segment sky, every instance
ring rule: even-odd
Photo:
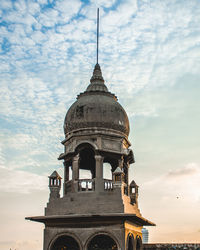
[[[131,131],[129,137],[137,161],[130,167],[130,182],[133,178],[139,186],[139,205],[143,216],[156,223],[156,227],[149,228],[151,242],[200,242],[200,111],[200,0],[194,0],[59,0],[0,0],[0,149],[0,236],[0,249],[33,250],[42,249],[43,233],[43,225],[23,220],[25,216],[43,215],[49,194],[47,177],[55,170],[63,176],[63,164],[56,159],[64,149],[60,142],[64,139],[63,125],[65,114],[80,92],[84,91],[88,85],[96,60],[96,9],[100,7],[100,37],[99,60],[107,88],[116,95],[129,116]]]

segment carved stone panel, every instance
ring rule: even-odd
[[[108,150],[120,152],[121,150],[121,144],[118,142],[114,140],[104,139],[102,141],[102,146],[104,150]]]

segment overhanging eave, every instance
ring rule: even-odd
[[[111,214],[106,214],[88,215],[84,214],[80,215],[74,215],[76,214],[70,215],[61,215],[43,216],[27,217],[24,219],[47,224],[61,224],[80,223],[88,223],[95,222],[95,223],[107,221],[112,222],[120,221],[121,222],[129,221],[139,226],[154,226],[156,225],[152,222],[142,217],[140,217],[135,214],[110,213]]]

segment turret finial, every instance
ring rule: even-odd
[[[100,65],[97,63],[95,66],[94,71],[93,69],[93,74],[90,80],[91,83],[98,83],[96,82],[101,83],[99,82],[103,83],[104,83],[104,81],[101,70]]]

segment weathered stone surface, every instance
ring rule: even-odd
[[[79,130],[85,128],[93,128],[91,127],[112,129],[123,133],[128,136],[129,132],[129,123],[127,115],[123,107],[119,104],[115,95],[108,92],[107,87],[105,86],[103,78],[101,74],[100,66],[96,65],[91,79],[91,83],[85,92],[80,94],[77,98],[77,101],[71,106],[66,115],[64,125],[64,130],[66,135],[72,131]]]
[[[103,223],[97,224],[97,223],[93,225],[85,223],[84,224],[78,223],[80,224],[65,225],[65,227],[52,227],[50,226],[45,228],[44,233],[45,242],[44,243],[44,250],[48,250],[51,249],[51,246],[54,241],[58,236],[65,235],[69,235],[73,237],[79,243],[80,249],[81,250],[87,250],[88,243],[89,243],[92,238],[96,235],[100,234],[100,233],[108,235],[114,239],[118,246],[118,250],[125,250],[125,231],[124,227],[122,223],[109,225],[110,224],[106,223],[102,222]]]
[[[76,102],[72,105],[67,113],[64,124],[65,132],[65,139],[62,143],[65,148],[64,152],[59,156],[59,160],[64,160],[63,196],[60,197],[61,180],[58,174],[54,173],[50,178],[50,198],[45,209],[45,216],[27,218],[31,220],[41,222],[45,224],[44,237],[44,250],[53,250],[57,249],[57,243],[64,250],[65,240],[73,239],[74,245],[76,249],[88,250],[88,244],[95,235],[100,235],[114,242],[113,247],[108,247],[117,250],[136,250],[142,249],[142,235],[141,230],[143,225],[155,225],[143,218],[138,207],[138,186],[135,188],[129,185],[129,169],[131,164],[134,163],[134,156],[128,140],[129,128],[129,123],[127,115],[123,108],[117,101],[115,95],[110,93],[105,85],[101,72],[100,66],[96,65],[91,79],[91,83],[85,92],[79,95]],[[104,174],[104,170],[105,165],[109,166],[111,179],[105,179]],[[87,171],[90,177],[80,178],[81,171]],[[73,173],[70,180],[70,168]]]

